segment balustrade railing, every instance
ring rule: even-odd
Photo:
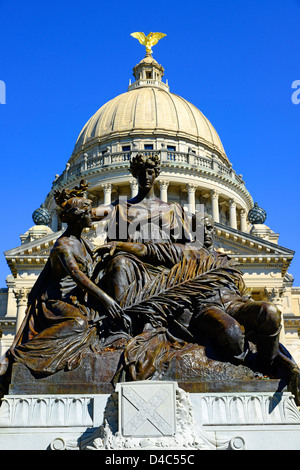
[[[211,169],[213,168],[213,164],[211,159],[202,157],[195,156],[194,159],[195,165],[198,166],[206,168]]]
[[[97,156],[95,157],[91,157],[87,159],[86,164],[86,169],[89,170],[103,166],[104,160],[103,156]]]
[[[140,79],[135,82],[129,85],[128,87],[128,91],[130,91],[140,87],[147,86],[153,87],[153,86],[161,88],[165,90],[165,91],[169,91],[169,86],[165,83],[159,80],[153,79]]]
[[[167,151],[167,161],[172,162],[188,163],[188,154],[186,153],[171,151],[173,152]]]
[[[112,164],[129,161],[131,157],[131,152],[125,152],[127,153],[121,152],[120,153],[114,154],[111,155],[111,162]]]
[[[192,153],[187,153],[175,151],[163,150],[143,150],[135,152],[131,151],[111,153],[108,152],[101,155],[95,156],[87,157],[80,162],[73,165],[68,166],[62,174],[53,183],[55,186],[67,180],[71,177],[79,177],[86,172],[110,165],[123,165],[128,166],[131,157],[135,154],[142,154],[146,156],[159,155],[162,163],[177,163],[212,171],[212,172],[229,177],[241,184],[245,184],[241,176],[236,174],[234,170],[223,165],[213,159],[197,156]]]

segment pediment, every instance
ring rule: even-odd
[[[295,252],[292,250],[271,242],[260,237],[236,230],[224,225],[215,223],[215,233],[216,245],[230,251],[234,254],[241,255],[261,255],[259,254],[274,255],[293,256]]]
[[[4,255],[12,273],[15,277],[19,271],[25,268],[28,270],[41,270],[49,257],[50,252],[56,240],[63,233],[62,229],[61,231],[52,233],[43,237],[30,241],[26,241],[19,246],[4,252]]]
[[[280,271],[282,276],[285,275],[291,263],[295,252],[292,250],[271,242],[260,237],[255,236],[249,233],[242,232],[221,224],[215,223],[215,242],[217,247],[222,251],[226,252],[237,261],[238,261],[245,270],[250,267],[258,266],[258,264],[263,271],[264,266],[268,269],[272,267],[278,271]]]
[[[61,231],[52,233],[46,236],[29,242],[25,242],[20,245],[19,246],[4,252],[5,258],[9,257],[16,256],[15,257],[35,255],[48,255],[57,238],[63,233],[62,229]]]

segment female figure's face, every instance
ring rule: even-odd
[[[154,168],[149,167],[145,167],[141,168],[137,175],[137,179],[138,183],[141,188],[149,189],[153,186],[155,178],[156,178],[156,173]]]
[[[62,221],[67,223],[70,226],[80,226],[81,228],[90,227],[92,226],[92,201],[84,198],[72,198],[68,203],[67,209],[66,207],[63,216]]]
[[[84,207],[84,212],[81,218],[83,226],[86,227],[91,227],[92,225],[92,211],[91,204],[89,203],[85,206]]]

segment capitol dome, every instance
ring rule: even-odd
[[[96,144],[107,144],[116,140],[127,143],[128,139],[139,147],[137,138],[141,136],[145,138],[155,138],[156,150],[159,138],[170,138],[169,147],[176,148],[184,142],[188,145],[193,146],[195,151],[199,148],[208,149],[216,153],[223,163],[229,164],[221,141],[216,131],[210,122],[197,107],[178,95],[170,92],[168,84],[161,81],[165,71],[149,53],[145,58],[133,68],[133,74],[137,81],[129,85],[127,92],[119,95],[103,105],[87,122],[78,136],[70,162],[75,162],[80,154],[89,150]]]
[[[221,141],[214,127],[198,108],[183,98],[158,86],[150,86],[142,85],[115,97],[105,104],[92,116],[81,131],[76,143],[73,155],[88,148],[96,142],[100,143],[105,141],[131,137],[143,132],[144,136],[167,136],[177,139],[184,139],[193,144],[202,144],[213,151],[217,152],[224,161],[228,161]]]
[[[57,176],[44,204],[52,216],[52,230],[60,229],[57,207],[54,200],[54,190],[75,186],[82,178],[89,182],[88,197],[93,200],[94,205],[109,204],[119,196],[134,197],[138,190],[137,182],[128,171],[130,159],[137,154],[150,155],[154,154],[160,156],[161,172],[156,181],[156,194],[164,201],[176,201],[194,213],[197,206],[202,205],[213,217],[215,222],[230,226],[235,229],[249,232],[250,226],[247,215],[253,204],[252,198],[246,188],[242,176],[235,172],[226,154],[218,133],[210,122],[196,106],[180,96],[171,92],[167,82],[163,82],[164,68],[153,58],[151,53],[147,53],[145,57],[133,68],[134,82],[130,82],[126,92],[119,95],[102,105],[87,122],[79,134],[72,153],[62,174]]]

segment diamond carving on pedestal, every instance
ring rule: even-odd
[[[176,389],[174,383],[141,381],[141,382],[118,384],[117,389],[119,393],[119,431],[123,436],[144,437],[173,436],[176,431],[175,396]]]

